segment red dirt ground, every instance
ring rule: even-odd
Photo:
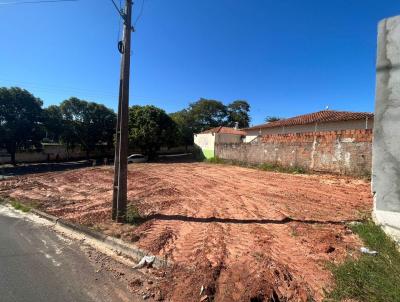
[[[104,232],[135,243],[142,248],[173,261],[173,267],[165,272],[165,279],[160,285],[166,299],[173,301],[199,301],[206,296],[217,301],[313,301],[322,301],[325,291],[332,288],[332,275],[326,267],[327,262],[339,263],[349,256],[356,254],[361,242],[346,226],[345,222],[359,219],[373,209],[369,182],[345,177],[322,175],[296,175],[267,172],[233,166],[192,163],[156,164],[132,164],[129,169],[129,203],[135,204],[140,214],[149,219],[139,226],[115,224],[110,220],[113,170],[109,167],[91,168],[26,176],[3,182],[0,191],[0,195],[37,203],[40,208],[52,214],[99,229]]]

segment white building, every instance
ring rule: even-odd
[[[224,127],[220,126],[220,127],[213,128],[202,132],[198,134],[194,134],[194,144],[200,148],[204,157],[207,158],[213,158],[215,155],[215,144],[222,143],[238,143],[242,142],[246,135],[246,132],[234,128]]]

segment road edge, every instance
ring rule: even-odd
[[[144,256],[155,256],[152,266],[156,268],[165,268],[171,265],[171,261],[168,261],[139,248],[137,246],[125,242],[120,239],[106,235],[91,229],[85,226],[73,223],[68,221],[36,209],[31,209],[29,212],[41,218],[67,229],[69,231],[78,235],[84,235],[85,237],[89,237],[89,239],[102,244],[111,250],[114,250],[118,255],[125,256],[131,258],[138,263]],[[8,201],[3,203],[12,206]]]

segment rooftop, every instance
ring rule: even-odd
[[[265,128],[300,125],[317,123],[332,122],[345,121],[365,119],[370,119],[374,117],[374,113],[360,112],[339,111],[329,110],[325,110],[317,112],[297,116],[290,118],[284,119],[277,121],[254,126],[245,129],[243,130],[248,130]]]
[[[212,128],[207,130],[200,133],[198,134],[214,133],[229,134],[240,135],[245,136],[247,132],[243,131],[228,127],[219,126],[219,127]]]

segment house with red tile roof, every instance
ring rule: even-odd
[[[194,144],[200,149],[202,153],[205,158],[213,158],[215,155],[215,144],[224,143],[238,143],[242,142],[246,135],[246,132],[238,129],[228,127],[220,126],[202,132],[194,135]]]
[[[234,135],[245,136],[246,134],[246,132],[245,131],[234,128],[220,126],[218,127],[212,128],[208,130],[206,130],[198,134],[201,134],[214,133],[219,134],[229,134]]]
[[[247,132],[246,142],[260,135],[298,133],[324,131],[332,131],[356,129],[373,129],[374,113],[360,112],[339,111],[331,110],[324,110],[318,112],[310,113],[276,121],[254,126],[242,130]]]

